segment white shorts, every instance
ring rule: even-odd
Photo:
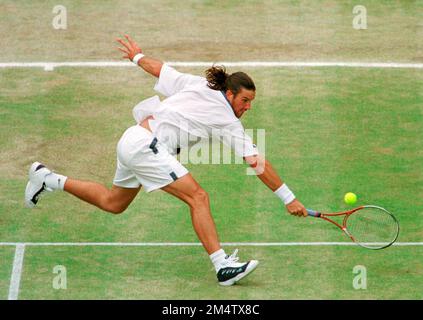
[[[168,152],[166,147],[162,145],[152,133],[139,125],[135,125],[126,130],[117,145],[117,167],[113,184],[120,187],[129,188],[136,188],[142,185],[148,193],[149,192],[161,188],[175,181],[179,178],[187,174],[188,170],[174,157]]]

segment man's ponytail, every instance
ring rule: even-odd
[[[226,73],[226,68],[223,66],[213,66],[205,71],[208,87],[214,90],[223,91],[230,90],[235,95],[239,93],[242,88],[249,90],[255,91],[256,89],[255,85],[253,81],[246,73],[242,72],[237,72],[230,74]]]
[[[206,78],[208,82],[208,85],[211,89],[221,91],[225,91],[227,90],[226,83],[229,76],[226,72],[226,68],[223,66],[212,66],[212,67],[206,70]]]

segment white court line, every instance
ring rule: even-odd
[[[16,242],[0,242],[0,246],[73,246],[123,246],[150,247],[161,246],[165,247],[178,246],[202,246],[202,244],[198,242],[125,242],[26,242],[22,243]],[[356,244],[352,242],[222,242],[221,246],[356,246]],[[423,246],[423,242],[395,242],[393,246]],[[380,243],[369,243],[376,245]]]
[[[423,63],[410,63],[388,62],[329,62],[325,61],[321,62],[315,61],[280,61],[282,62],[274,61],[265,62],[263,61],[248,61],[232,62],[228,61],[216,62],[207,62],[203,61],[195,62],[173,62],[169,61],[168,64],[177,67],[208,67],[214,64],[222,64],[228,67],[340,67],[363,68],[400,68],[423,69]],[[0,63],[0,68],[43,68],[47,71],[51,71],[55,68],[64,67],[136,67],[132,62],[112,61],[77,61],[75,62],[6,62]]]
[[[27,246],[31,246],[35,247],[42,246],[102,246],[127,247],[154,247],[158,246],[162,247],[185,246],[202,246],[202,243],[190,242],[142,242],[138,243],[126,242],[27,242],[23,243],[17,242],[0,242],[0,246],[16,246],[13,268],[9,292],[8,300],[18,300],[20,282],[22,271],[25,248]],[[223,246],[260,246],[264,247],[277,246],[356,246],[356,244],[351,242],[227,242],[220,245]],[[393,246],[423,246],[423,242],[395,242]]]
[[[13,264],[13,268],[12,273],[9,290],[8,300],[17,300],[18,298],[19,292],[20,282],[22,271],[23,263],[25,248],[25,244],[19,243],[16,246],[15,254]]]

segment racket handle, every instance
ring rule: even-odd
[[[322,216],[320,215],[322,214],[318,212],[310,209],[306,209],[309,216],[318,217]]]

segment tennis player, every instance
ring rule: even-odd
[[[159,60],[144,55],[142,51],[130,37],[125,34],[126,40],[118,39],[125,59],[131,60],[146,72],[158,78],[154,89],[167,97],[162,101],[156,96],[143,101],[133,109],[133,113],[138,123],[126,130],[117,145],[117,166],[112,188],[108,188],[95,182],[78,180],[55,173],[39,162],[33,163],[29,170],[29,179],[25,193],[25,202],[27,207],[34,207],[43,191],[63,190],[105,211],[118,214],[123,212],[133,200],[143,185],[147,192],[161,189],[185,202],[189,206],[194,230],[210,257],[215,268],[219,284],[226,286],[232,285],[253,271],[258,266],[258,261],[238,262],[237,251],[228,256],[220,245],[214,221],[211,214],[208,194],[181,163],[175,157],[180,148],[189,147],[191,139],[182,139],[185,133],[202,139],[219,131],[219,138],[256,171],[258,178],[281,199],[290,214],[307,217],[306,209],[295,197],[293,193],[277,174],[270,163],[259,154],[251,139],[245,132],[239,118],[250,109],[256,93],[254,82],[248,75],[242,72],[227,74],[224,67],[214,66],[208,69],[205,77],[181,73]]]

